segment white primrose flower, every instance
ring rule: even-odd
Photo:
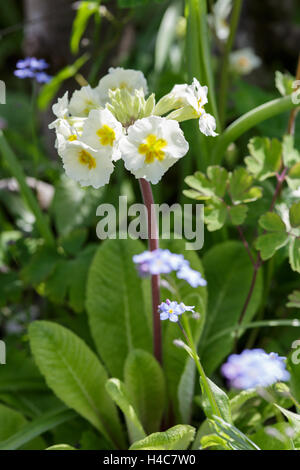
[[[81,140],[94,149],[112,157],[112,160],[118,160],[121,156],[118,148],[118,144],[121,137],[123,135],[122,126],[108,109],[99,109],[97,110],[92,110],[89,115],[84,124]]]
[[[100,101],[103,106],[109,101],[109,91],[112,90],[113,91],[117,89],[127,89],[133,95],[135,90],[142,90],[145,96],[148,94],[148,85],[143,73],[140,71],[118,67],[119,68],[110,68],[109,73],[100,80],[98,85],[96,89],[99,95]]]
[[[67,117],[69,113],[69,108],[68,110],[69,105],[68,92],[67,90],[63,96],[64,97],[58,98],[57,104],[56,102],[52,107],[52,110],[54,114],[57,118],[59,118],[63,119]]]
[[[75,90],[70,101],[69,106],[69,111],[73,116],[82,117],[87,117],[92,109],[96,109],[100,107],[100,103],[99,96],[96,90],[90,87],[92,86],[88,85],[83,87],[79,90]]]
[[[243,49],[238,50],[231,53],[229,58],[231,69],[235,72],[241,75],[245,75],[251,73],[252,71],[260,66],[262,62],[259,56],[257,56],[252,48],[248,47]]]
[[[230,30],[227,20],[230,14],[232,7],[232,0],[218,0],[213,6],[211,15],[208,15],[208,20],[210,25],[214,30],[217,37],[220,41],[224,41],[228,38]]]
[[[216,122],[214,117],[208,113],[206,113],[204,107],[208,101],[207,96],[208,90],[207,86],[201,86],[198,80],[194,77],[192,85],[175,85],[169,95],[174,100],[173,107],[180,108],[172,112],[167,117],[170,119],[178,119],[178,121],[199,118],[199,128],[202,133],[207,136],[212,136],[214,137],[218,135],[215,131],[216,127]],[[156,106],[158,107],[160,103]]]
[[[79,140],[75,140],[71,142],[67,142],[59,152],[63,162],[63,165],[67,175],[71,178],[80,183],[81,186],[92,186],[97,189],[102,186],[108,183],[114,168],[110,155],[94,149]]]
[[[128,128],[128,135],[123,137],[120,142],[120,149],[126,168],[134,174],[136,178],[144,178],[148,181],[154,184],[158,183],[163,175],[177,160],[181,158],[188,152],[189,146],[177,121],[175,121],[156,116],[152,116],[135,121],[133,125]]]

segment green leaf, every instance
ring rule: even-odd
[[[99,2],[95,1],[81,1],[78,9],[73,23],[70,44],[71,51],[73,54],[77,54],[79,50],[79,46],[81,38],[87,26],[88,21],[90,17],[94,14],[99,11]]]
[[[64,81],[68,79],[73,77],[89,58],[88,54],[84,54],[84,55],[77,59],[72,65],[68,65],[62,69],[59,73],[43,86],[39,94],[37,102],[40,109],[45,110],[49,103],[59,90],[60,87]]]
[[[131,443],[139,440],[144,439],[146,435],[142,425],[139,420],[135,410],[128,395],[125,385],[120,380],[112,378],[107,381],[106,385],[106,389],[109,394],[114,401],[119,407],[125,415],[126,422]]]
[[[106,437],[116,445],[123,446],[123,437],[116,409],[105,389],[105,384],[108,378],[106,372],[96,356],[86,345],[82,340],[69,330],[57,324],[46,321],[36,321],[31,324],[29,328],[30,345],[36,362],[45,378],[48,385],[65,404],[75,410],[97,428]]]
[[[274,404],[288,420],[289,423],[292,428],[294,433],[292,437],[293,442],[294,440],[295,447],[299,448],[300,442],[300,415],[290,411],[276,404]]]
[[[299,188],[300,184],[300,162],[299,162],[294,165],[291,168],[288,173],[286,178],[288,185],[292,190],[296,190]]]
[[[300,238],[294,238],[290,241],[289,248],[289,260],[292,270],[297,272],[300,273]]]
[[[300,226],[300,202],[297,202],[292,205],[289,211],[289,217],[291,225],[294,228],[299,228]]]
[[[56,250],[46,246],[41,246],[33,256],[32,258],[26,266],[21,272],[22,277],[26,283],[36,286],[46,279],[54,270],[57,263],[60,258]]]
[[[124,372],[124,379],[126,388],[131,401],[145,430],[149,434],[160,428],[161,421],[166,403],[166,396],[164,376],[161,367],[153,356],[148,352],[140,350],[133,350],[128,356],[125,363]]]
[[[130,448],[130,450],[184,450],[188,448],[193,439],[195,434],[195,430],[192,426],[186,425],[178,425],[171,428],[164,432],[160,432],[152,434],[148,436],[144,439],[140,441],[134,443]]]
[[[223,419],[231,424],[232,421],[230,405],[230,401],[226,393],[207,377],[208,382],[217,404],[220,411]],[[213,418],[213,411],[210,402],[203,386],[202,380],[200,377],[200,384],[202,391],[202,404],[204,412],[207,418]]]
[[[300,162],[300,155],[299,151],[295,149],[294,138],[294,136],[290,135],[285,135],[283,139],[282,152],[284,165],[289,168]]]
[[[258,187],[252,187],[253,181],[253,177],[247,172],[245,168],[241,167],[237,169],[230,175],[229,190],[231,197],[234,203],[244,203],[254,201],[262,197],[262,189]]]
[[[76,228],[71,232],[69,233],[62,237],[61,237],[60,241],[61,245],[66,253],[70,255],[76,255],[82,247],[87,238],[88,232],[86,228]]]
[[[294,80],[295,82],[295,77],[288,73],[283,73],[279,71],[275,71],[275,85],[277,89],[282,96],[284,96],[292,94],[294,90],[293,86]]]
[[[281,164],[282,146],[280,142],[276,139],[271,139],[263,137],[255,137],[250,140],[248,147],[251,156],[245,158],[246,165],[249,172],[253,175],[259,180],[262,181],[276,174],[280,170]]]
[[[164,322],[163,327],[163,361],[169,398],[173,405],[173,410],[178,421],[190,422],[196,373],[195,370],[195,364],[182,348],[178,348],[172,343],[176,339],[181,338],[181,334],[177,324],[169,322]],[[173,296],[175,291],[176,300],[184,302],[187,305],[195,306],[195,311],[199,314],[200,318],[189,318],[190,327],[193,334],[195,344],[198,344],[205,321],[206,314],[207,292],[207,287],[192,288],[186,281],[180,280],[174,275],[171,276],[172,281],[171,292],[165,286],[161,290],[161,295],[163,299]],[[190,262],[192,269],[199,271],[205,279],[203,266],[196,252],[189,250],[185,250],[185,240],[176,240],[164,241],[163,239],[161,244],[163,248],[167,248],[173,253],[184,254],[185,259]]]
[[[300,310],[300,291],[294,291],[288,296],[289,302],[287,303],[287,307],[292,308],[299,308]]]
[[[281,422],[283,423],[278,423],[271,426],[266,426],[261,428],[253,434],[251,434],[251,438],[254,443],[258,445],[261,450],[268,450],[272,451],[279,450],[292,450],[293,446],[292,441],[288,434],[288,428],[290,428],[287,423]]]
[[[14,434],[4,441],[0,441],[0,450],[15,450],[20,448],[45,432],[50,430],[63,423],[75,418],[76,416],[74,412],[70,410],[66,410],[64,406],[57,410],[53,410],[38,417],[29,423],[25,425],[19,430]]]
[[[229,209],[230,218],[233,225],[242,225],[244,222],[247,216],[248,208],[246,205],[240,205],[236,206],[231,206]]]
[[[203,260],[204,264],[205,274],[208,284],[208,311],[204,331],[200,343],[200,356],[205,370],[208,375],[220,364],[227,354],[231,351],[235,335],[234,333],[222,337],[222,341],[217,339],[210,341],[210,338],[226,329],[237,325],[239,319],[249,291],[253,275],[253,267],[248,255],[242,243],[235,241],[228,241],[215,246],[206,253]],[[262,275],[259,271],[253,294],[242,323],[248,323],[255,314],[260,304],[262,292]]]
[[[226,190],[226,186],[228,177],[228,172],[224,168],[217,166],[210,166],[207,170],[207,176],[200,172],[196,172],[193,176],[189,176],[185,178],[185,182],[193,189],[199,192],[199,196],[204,200],[213,198],[218,200],[224,196]]]
[[[237,428],[230,423],[227,422],[221,418],[215,416],[212,422],[216,429],[218,435],[227,441],[227,444],[231,450],[260,450],[258,446],[249,438],[242,432]]]
[[[152,349],[152,345],[148,314],[143,294],[142,283],[132,259],[135,254],[144,251],[144,247],[139,240],[111,240],[103,241],[96,254],[90,269],[87,288],[87,301],[86,305],[89,317],[89,322],[92,335],[98,351],[108,369],[113,376],[122,379],[124,363],[129,352],[135,349],[143,349],[150,352]]]
[[[51,446],[46,449],[47,450],[77,450],[77,449],[67,444],[57,444],[52,446]]]
[[[255,245],[258,250],[260,250],[261,256],[263,260],[269,259],[273,256],[276,251],[287,244],[289,239],[288,235],[286,231],[286,227],[279,215],[273,212],[268,212],[260,217],[259,221],[259,225],[268,233],[261,235],[257,238]]]
[[[207,225],[207,228],[209,232],[215,231],[221,229],[224,225],[226,221],[228,215],[226,206],[221,202],[215,202],[205,207],[204,212],[204,220]]]

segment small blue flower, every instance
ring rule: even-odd
[[[52,77],[44,72],[37,72],[35,75],[35,77],[38,83],[48,83],[52,78]]]
[[[133,256],[133,260],[136,265],[140,275],[142,277],[150,275],[169,274],[173,271],[177,271],[177,278],[186,280],[192,287],[204,286],[208,283],[202,278],[201,273],[190,268],[189,262],[180,254],[171,253],[169,250],[158,249],[151,252],[147,251],[138,255]]]
[[[263,349],[254,349],[252,350],[245,350],[239,355],[235,354],[231,355],[221,369],[222,373],[229,381],[231,387],[238,389],[247,389],[261,387],[266,387],[271,385],[278,381],[289,381],[290,375],[286,369],[285,358],[280,356],[276,353],[267,354]]]
[[[172,322],[178,322],[179,320],[179,316],[183,314],[184,312],[189,311],[193,312],[194,307],[189,306],[185,306],[183,303],[179,303],[175,301],[171,301],[167,298],[166,302],[163,302],[159,305],[158,310],[160,314],[160,319],[162,320],[166,320],[168,319]]]
[[[33,78],[35,76],[34,72],[33,72],[29,69],[18,69],[14,71],[14,75],[18,77],[19,78],[23,79],[28,78]]]
[[[186,280],[191,286],[195,288],[199,286],[206,286],[207,284],[206,280],[202,277],[201,273],[197,271],[190,268],[189,265],[185,265],[181,267],[177,273],[177,277],[180,279]]]
[[[50,67],[44,59],[37,59],[34,57],[28,57],[23,60],[19,60],[16,65],[17,69],[14,71],[14,75],[21,79],[30,78],[34,78],[40,83],[46,83],[50,81],[52,77],[45,73],[44,70]]]

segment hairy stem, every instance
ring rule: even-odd
[[[150,183],[142,178],[139,181],[142,195],[144,203],[147,209],[148,227],[148,238],[149,250],[153,251],[159,248],[159,240],[156,216],[152,191]],[[161,325],[160,318],[158,312],[158,308],[160,301],[160,280],[159,275],[152,275],[151,278],[152,300],[153,326],[153,349],[155,357],[160,364],[162,363],[162,348]]]
[[[221,70],[220,81],[219,106],[219,110],[220,122],[222,129],[226,120],[226,111],[227,99],[229,80],[229,57],[233,46],[238,25],[241,11],[242,3],[243,0],[235,0],[231,16],[230,27],[230,31],[229,36],[226,43],[223,57]]]

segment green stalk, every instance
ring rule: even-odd
[[[212,164],[220,164],[226,150],[230,143],[235,141],[246,132],[258,124],[268,119],[277,115],[288,111],[298,106],[297,104],[293,103],[291,95],[285,97],[279,98],[268,102],[255,108],[234,121],[220,136],[216,138],[216,144],[213,151],[212,160]]]
[[[200,51],[202,59],[204,70],[205,83],[208,87],[208,102],[207,106],[209,111],[212,113],[216,120],[217,128],[217,132],[220,131],[220,123],[218,111],[216,101],[214,78],[211,60],[211,53],[210,49],[209,36],[207,24],[207,5],[206,0],[193,0],[198,6],[199,35]]]
[[[191,350],[197,369],[202,380],[203,386],[211,406],[214,415],[218,416],[222,418],[222,416],[215,398],[207,379],[206,375],[203,368],[195,346],[191,330],[189,324],[188,319],[183,314],[182,319],[185,329],[183,327],[179,321],[178,323],[180,328],[184,335]]]
[[[46,219],[43,214],[33,193],[29,187],[26,182],[26,177],[20,164],[16,156],[9,145],[3,133],[4,132],[0,132],[0,150],[7,165],[11,173],[16,179],[18,182],[21,193],[28,206],[34,215],[36,220],[37,227],[41,235],[44,239],[47,244],[51,245],[55,245],[55,240],[52,232],[48,224]]]
[[[221,127],[223,128],[226,121],[226,117],[227,97],[229,81],[229,58],[234,42],[239,21],[241,10],[243,0],[235,0],[234,3],[230,23],[230,32],[225,47],[222,63],[220,79],[219,109]]]

